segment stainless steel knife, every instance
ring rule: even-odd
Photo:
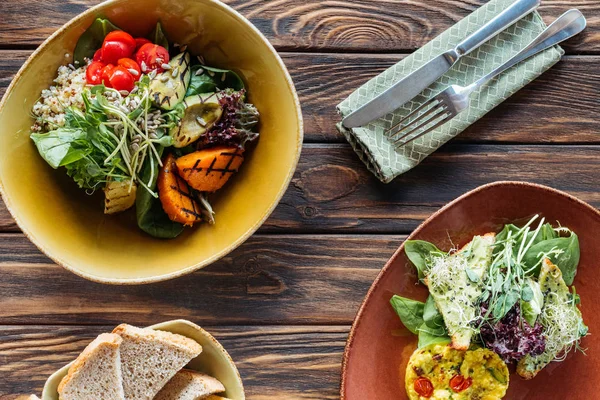
[[[536,9],[540,4],[540,0],[518,0],[475,32],[466,38],[453,49],[446,52],[429,61],[424,65],[401,80],[372,100],[345,117],[342,121],[343,127],[350,128],[362,126],[397,109],[415,97],[444,74],[463,56],[473,51],[493,37]]]

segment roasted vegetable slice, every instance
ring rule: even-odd
[[[238,169],[244,160],[243,155],[243,149],[236,147],[215,147],[198,151],[179,158],[176,163],[179,174],[192,188],[202,192],[214,192],[221,188]]]
[[[136,199],[137,185],[128,181],[111,181],[106,184],[104,191],[105,195],[105,207],[104,214],[115,214],[126,210],[133,206]]]
[[[150,95],[155,105],[165,110],[171,110],[179,103],[183,101],[188,86],[190,81],[190,56],[188,52],[183,52],[173,58],[169,63],[169,69],[155,76],[150,83]]]
[[[188,185],[177,173],[177,169],[174,156],[170,153],[163,162],[163,166],[160,170],[158,178],[158,186],[159,198],[164,210],[171,220],[189,226],[201,221],[202,217],[201,213],[201,209],[195,199],[193,194]]]
[[[196,141],[211,128],[222,116],[223,110],[219,102],[219,98],[217,93],[201,94],[184,98],[185,113],[179,124],[170,130],[170,134],[173,138],[174,146],[178,148],[184,147]]]

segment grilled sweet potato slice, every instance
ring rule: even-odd
[[[198,151],[179,158],[176,162],[179,174],[192,188],[202,192],[214,192],[221,188],[238,169],[244,160],[243,155],[243,149],[235,147],[215,147]]]
[[[163,161],[163,167],[160,169],[157,182],[160,201],[164,210],[171,220],[189,226],[202,220],[201,209],[197,203],[188,185],[177,173],[177,167],[175,161],[175,157],[170,153]]]

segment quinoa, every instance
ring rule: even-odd
[[[84,105],[81,93],[86,84],[86,65],[74,70],[66,66],[60,66],[58,70],[58,75],[54,82],[56,84],[42,91],[40,100],[34,105],[32,111],[35,118],[35,122],[31,129],[34,132],[46,132],[65,125],[65,108],[73,106],[83,110]]]

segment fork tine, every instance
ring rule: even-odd
[[[408,120],[412,117],[416,115],[421,111],[427,107],[431,106],[433,103],[434,107],[438,103],[434,104],[434,103],[438,101],[436,97],[434,97],[429,100],[410,113],[393,126],[389,128],[384,132],[386,136],[390,137],[390,132],[394,130],[399,126],[401,126],[404,122]]]
[[[446,123],[450,120],[454,118],[455,115],[453,115],[450,113],[445,113],[442,119],[435,124],[424,131],[413,137],[403,142],[399,143],[400,139],[396,140],[394,143],[396,149],[400,147],[404,146],[425,135],[431,132]],[[430,119],[428,122],[429,123],[440,115],[443,115],[440,113],[435,117]],[[415,129],[411,131],[412,135],[418,129]],[[404,135],[403,138],[410,136],[411,135]]]
[[[402,132],[410,128],[411,131],[422,127],[423,123],[416,125],[421,121],[426,120],[425,125],[430,122],[432,118],[435,118],[437,114],[441,111],[445,111],[446,107],[443,102],[437,101],[437,103],[431,103],[435,105],[415,119],[399,129],[395,132],[391,134],[387,134],[389,138],[393,138]],[[402,137],[394,140],[399,140],[407,135],[403,135]],[[417,125],[417,128],[411,128]]]

